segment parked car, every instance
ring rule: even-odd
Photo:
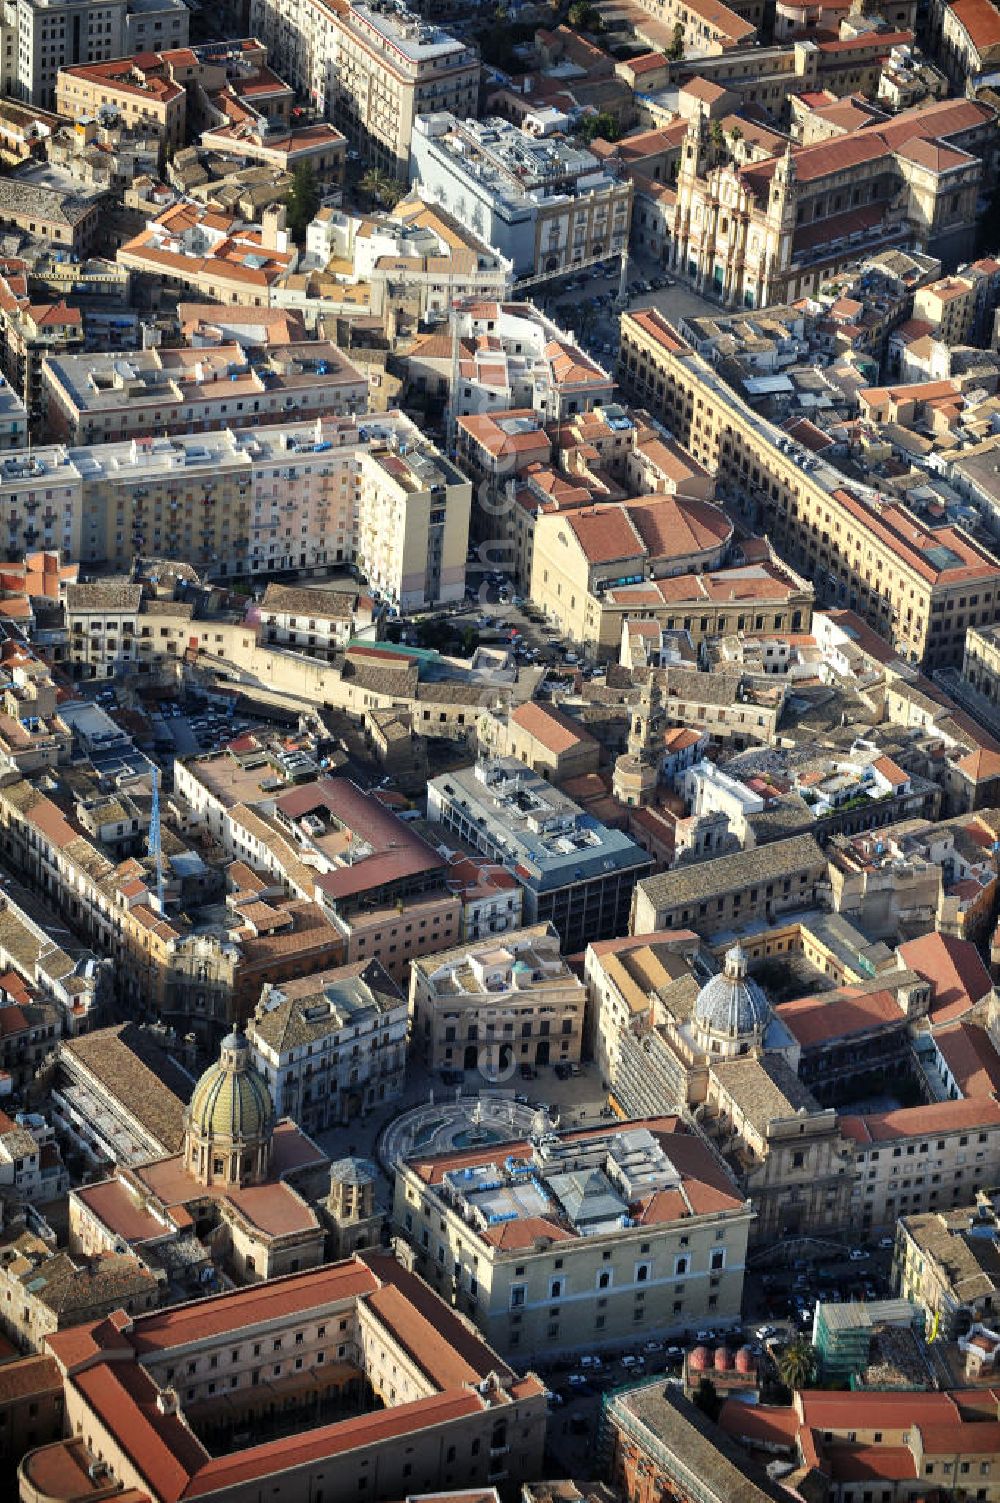
[[[851,1248],[849,1256],[851,1261],[857,1262],[867,1260],[870,1255],[866,1249],[858,1248]]]

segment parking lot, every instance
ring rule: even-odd
[[[575,277],[541,285],[529,294],[536,305],[573,334],[583,348],[609,372],[614,373],[620,336],[619,323],[621,308],[618,298],[620,287],[619,263],[615,262],[613,272],[584,272]],[[718,300],[702,294],[654,260],[630,256],[626,279],[627,307],[631,312],[653,306],[673,322],[685,317],[711,316],[722,311]]]
[[[256,722],[234,714],[224,707],[211,704],[198,704],[166,700],[152,703],[147,709],[158,751],[162,749],[170,756],[182,758],[220,750],[225,743],[249,729]]]

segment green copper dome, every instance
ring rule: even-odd
[[[252,1142],[271,1136],[274,1124],[274,1110],[267,1084],[252,1064],[248,1042],[242,1033],[234,1032],[223,1040],[220,1060],[209,1068],[197,1082],[189,1107],[191,1130],[201,1138],[226,1139],[236,1142]]]

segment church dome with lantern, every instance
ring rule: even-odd
[[[253,1065],[249,1042],[240,1029],[234,1029],[222,1042],[219,1060],[205,1071],[195,1087],[186,1115],[185,1162],[190,1172],[204,1184],[242,1185],[258,1183],[267,1177],[274,1124],[274,1109],[267,1083]]]
[[[709,979],[699,992],[694,1007],[693,1024],[707,1053],[730,1056],[749,1052],[750,1048],[761,1044],[772,1015],[765,993],[758,983],[749,977],[747,955],[737,944],[726,953],[723,971]]]

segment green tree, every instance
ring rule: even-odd
[[[684,40],[684,30],[683,23],[678,22],[674,25],[672,41],[665,56],[671,61],[682,61],[685,55]]]
[[[304,239],[306,228],[315,216],[320,204],[320,194],[313,166],[307,161],[294,168],[291,188],[285,200],[288,230],[294,239],[300,242]]]
[[[583,140],[588,143],[599,137],[610,142],[618,141],[620,133],[619,126],[613,115],[606,111],[601,111],[586,118],[580,129],[580,134]]]
[[[601,16],[594,5],[588,0],[575,0],[568,11],[568,20],[570,25],[579,30],[594,32],[601,31],[603,24]]]
[[[739,126],[735,124],[730,133],[730,139],[732,151],[735,154],[740,142],[743,138],[743,133]]]
[[[373,167],[368,169],[362,177],[360,186],[372,201],[387,209],[394,208],[404,193],[404,186],[394,177],[377,168]]]
[[[711,144],[717,154],[720,154],[725,144],[725,137],[723,128],[721,124],[718,120],[713,120],[709,131]]]
[[[778,1375],[784,1385],[793,1393],[806,1387],[814,1380],[816,1369],[816,1354],[812,1343],[803,1335],[793,1337],[785,1348],[777,1357],[776,1364]]]

